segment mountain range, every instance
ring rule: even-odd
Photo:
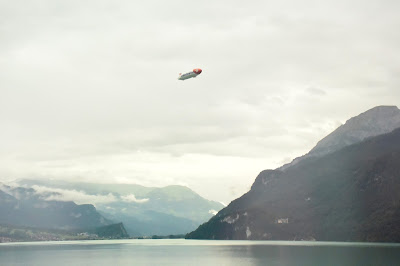
[[[20,186],[38,191],[39,196],[46,200],[56,200],[61,202],[82,201],[89,201],[94,204],[97,211],[106,221],[122,222],[130,236],[143,236],[181,234],[185,234],[195,229],[202,223],[208,220],[219,210],[223,208],[222,204],[218,202],[206,200],[190,189],[184,186],[148,187],[132,184],[109,184],[77,183],[54,180],[20,180],[16,183]]]
[[[53,239],[88,237],[118,238],[132,236],[170,235],[187,234],[186,238],[205,239],[307,240],[334,241],[367,241],[400,242],[400,134],[400,110],[394,106],[378,106],[352,118],[319,142],[310,152],[275,170],[264,170],[256,178],[249,192],[232,202],[225,208],[218,202],[207,200],[185,186],[151,187],[129,184],[104,184],[82,183],[53,180],[20,180],[11,185],[0,184],[0,237],[16,237],[8,229],[27,239],[42,239],[44,235]]]
[[[395,106],[379,106],[351,119],[318,143],[309,153],[296,159],[291,163],[274,170],[264,170],[257,177],[249,192],[234,201],[207,222],[191,233],[187,234],[186,238],[203,239],[246,239],[269,240],[295,240],[400,242],[400,236],[400,156],[400,110]]]

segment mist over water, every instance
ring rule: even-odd
[[[400,261],[400,244],[394,244],[319,242],[264,241],[228,241],[186,240],[180,239],[178,240],[125,240],[91,241],[45,242],[0,244],[0,265],[7,265],[112,265],[353,265],[397,265]]]

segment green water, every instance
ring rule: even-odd
[[[67,265],[220,265],[351,265],[400,265],[400,244],[349,243],[329,242],[301,242],[279,241],[223,241],[189,240],[177,239],[179,240],[125,240],[91,241],[45,242],[21,243],[6,243],[0,244],[0,265],[54,265],[58,266]]]

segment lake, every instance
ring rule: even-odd
[[[324,265],[400,265],[400,244],[350,243],[336,242],[276,241],[233,241],[168,239],[164,240],[133,240],[104,240],[82,241],[38,242],[6,243],[0,244],[0,265],[54,265],[58,266],[69,265],[187,265]]]

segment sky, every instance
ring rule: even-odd
[[[400,1],[251,1],[221,0],[185,1],[181,0],[159,1],[63,1],[55,0],[33,1],[14,1],[0,0],[0,183],[23,178],[108,183],[128,183],[149,186],[186,185],[207,199],[228,203],[249,190],[259,172],[265,169],[274,169],[309,151],[324,137],[350,118],[378,105],[400,105]],[[178,74],[187,72],[199,67],[204,71],[197,78],[184,81],[177,80]]]

